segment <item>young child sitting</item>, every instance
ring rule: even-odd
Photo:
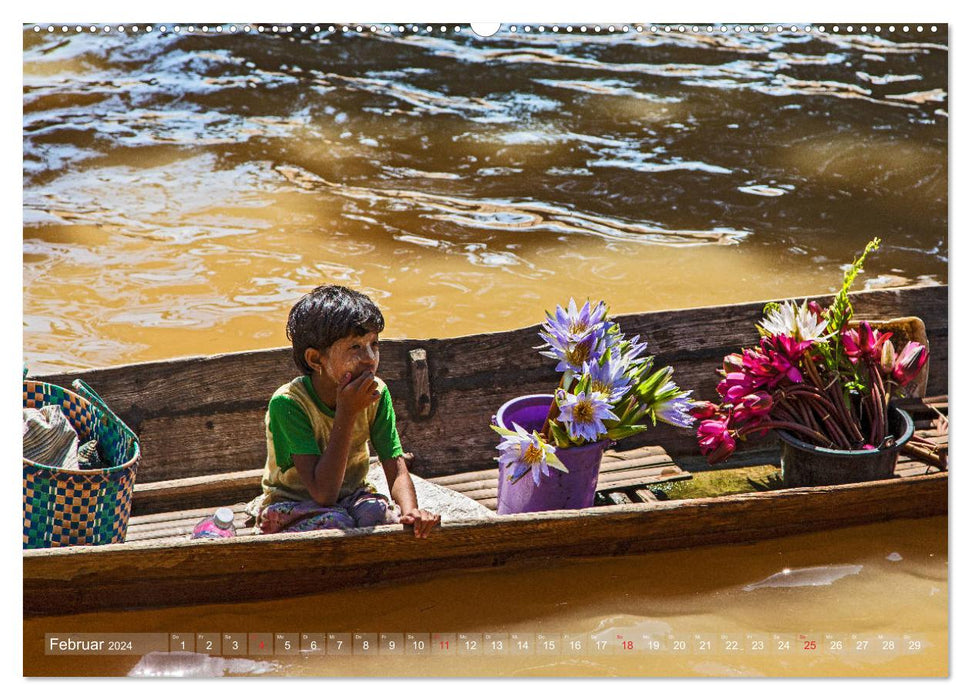
[[[292,342],[294,360],[304,374],[281,387],[271,397],[266,417],[267,459],[262,479],[264,493],[256,522],[263,533],[308,531],[328,528],[345,529],[395,523],[412,524],[416,537],[425,538],[440,518],[418,507],[414,486],[404,461],[388,387],[376,375],[379,362],[378,334],[384,330],[384,319],[379,309],[368,296],[341,286],[325,284],[302,297],[290,310],[286,334]],[[386,475],[394,505],[381,495],[366,480],[369,464],[368,440],[376,450]]]

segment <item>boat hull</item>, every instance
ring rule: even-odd
[[[383,526],[364,533],[313,532],[167,544],[129,544],[32,551],[24,553],[24,615],[53,615],[128,608],[147,608],[251,601],[274,597],[280,580],[287,580],[287,595],[313,594],[323,589],[383,583],[409,577],[555,558],[633,555],[655,551],[743,543],[893,519],[937,516],[947,514],[947,472],[849,485],[787,489],[710,498],[506,516],[487,521],[445,524],[425,541],[398,526]]]

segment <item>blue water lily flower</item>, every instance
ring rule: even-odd
[[[603,326],[607,312],[606,304],[602,301],[591,309],[590,302],[586,302],[578,311],[575,300],[571,297],[567,309],[557,306],[555,316],[547,314],[548,321],[543,326],[549,330],[555,330],[565,337],[573,339],[578,339],[584,337],[590,332]]]
[[[615,404],[623,398],[629,391],[633,380],[628,374],[629,364],[625,357],[614,357],[609,353],[600,363],[583,363],[583,374],[589,376],[591,381],[590,385],[591,391],[597,392],[606,397],[611,404]]]
[[[587,335],[579,339],[570,339],[555,333],[539,334],[547,343],[548,350],[543,350],[539,353],[544,356],[559,360],[556,369],[557,373],[569,371],[576,373],[582,372],[582,367],[585,362],[598,362],[605,350],[602,331],[593,328]]]
[[[694,403],[688,397],[693,392],[689,391],[679,395],[662,401],[654,406],[654,411],[657,418],[662,421],[675,426],[685,428],[689,428],[693,426],[695,422],[695,418],[689,413]]]
[[[534,483],[538,486],[540,482],[540,474],[550,477],[549,466],[564,472],[568,471],[555,454],[555,448],[544,441],[536,430],[531,434],[514,422],[512,431],[500,428],[494,428],[504,437],[498,446],[500,454],[498,461],[500,465],[512,466],[511,482],[515,482],[531,471]]]
[[[547,320],[543,325],[543,329],[539,334],[546,344],[539,354],[559,360],[556,371],[561,372],[569,371],[580,372],[584,362],[597,362],[606,350],[606,333],[608,324],[605,320],[607,309],[605,303],[599,302],[592,310],[588,300],[578,311],[575,301],[571,298],[567,310],[557,305],[555,314],[547,314]]]
[[[654,368],[655,357],[646,354],[647,345],[640,336],[626,337],[617,323],[609,319],[605,302],[586,302],[579,309],[575,300],[571,298],[565,307],[556,306],[553,313],[547,312],[539,334],[544,344],[536,348],[541,355],[558,360],[556,371],[562,373],[553,403],[541,429],[530,434],[514,423],[515,430],[493,425],[493,429],[503,437],[498,458],[503,471],[513,482],[531,472],[535,485],[540,486],[542,476],[551,476],[549,467],[568,472],[555,454],[556,450],[607,440],[621,440],[648,429],[648,419],[656,425],[659,420],[685,429],[693,424],[691,392],[682,391],[673,381],[673,367]]]
[[[609,403],[604,395],[594,391],[571,394],[559,388],[556,397],[560,413],[556,420],[565,426],[571,439],[582,439],[586,441],[597,442],[608,431],[603,422],[605,420],[619,420],[618,416],[611,411]]]

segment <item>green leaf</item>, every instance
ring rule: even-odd
[[[552,422],[550,425],[550,434],[554,445],[558,447],[568,447],[571,443],[568,433],[556,422]]]
[[[561,461],[554,455],[547,455],[546,461],[549,466],[554,468],[567,474],[569,471]]]
[[[647,426],[641,425],[634,425],[630,426],[619,426],[608,431],[606,435],[607,438],[613,440],[618,441],[627,437],[643,432],[647,430]]]
[[[489,425],[494,431],[503,436],[518,436],[518,433],[516,431],[507,429],[497,425]]]
[[[849,322],[853,315],[853,310],[848,296],[849,290],[858,274],[863,271],[863,264],[868,255],[878,249],[881,242],[881,238],[875,237],[869,242],[860,256],[852,264],[844,274],[842,288],[827,311],[828,321],[828,332],[842,331]]]

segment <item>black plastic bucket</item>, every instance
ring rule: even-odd
[[[911,440],[914,430],[914,424],[909,414],[897,407],[890,407],[890,425],[894,434],[899,436],[894,444],[885,448],[865,450],[836,450],[819,447],[803,441],[782,430],[778,431],[781,442],[781,457],[783,485],[787,487],[829,485],[889,479],[893,476],[899,452],[907,441]]]

